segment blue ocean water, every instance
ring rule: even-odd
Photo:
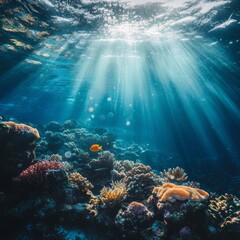
[[[11,119],[35,125],[45,124],[51,121],[63,122],[69,119],[75,119],[87,128],[106,128],[129,146],[134,143],[141,145],[150,150],[149,154],[140,160],[159,170],[163,167],[183,166],[195,180],[207,178],[210,185],[212,181],[219,182],[219,188],[223,191],[231,180],[234,186],[232,191],[238,191],[239,186],[240,154],[240,46],[240,12],[238,0],[221,1],[191,0],[101,1],[40,0],[36,1],[2,0],[0,4],[1,27],[0,32],[0,115],[5,119]]]

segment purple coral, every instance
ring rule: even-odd
[[[135,234],[140,230],[141,230],[142,226],[148,226],[153,216],[153,213],[149,211],[147,207],[143,204],[139,202],[133,202],[131,203],[130,203],[125,211],[121,210],[120,210],[115,219],[115,223],[122,233]]]
[[[138,218],[144,217],[144,218],[148,219],[153,216],[152,215],[152,214],[147,208],[144,204],[137,202],[133,202],[129,204],[127,209],[126,211],[130,214]]]

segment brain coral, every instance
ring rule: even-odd
[[[160,187],[156,187],[154,188],[152,193],[162,202],[168,201],[175,202],[176,200],[185,201],[183,200],[201,201],[209,197],[209,194],[203,190],[197,188],[193,188],[186,186],[181,185],[177,185],[170,183],[165,183]]]

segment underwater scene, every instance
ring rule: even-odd
[[[0,0],[0,240],[240,240],[240,0]]]

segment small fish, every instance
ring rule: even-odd
[[[93,152],[97,152],[102,150],[102,146],[101,146],[98,144],[93,144],[90,148],[91,151]]]

